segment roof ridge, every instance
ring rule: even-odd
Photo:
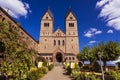
[[[49,6],[47,11],[52,18],[54,18],[53,15],[52,10],[51,12],[50,8]]]
[[[65,20],[68,16],[70,12],[72,13],[75,18],[76,18],[76,17],[71,8],[68,9],[70,10],[68,10],[66,15],[65,18]]]

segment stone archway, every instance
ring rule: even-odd
[[[58,62],[62,62],[63,61],[63,57],[61,53],[59,52],[57,53],[56,54],[56,61]]]
[[[63,62],[64,60],[64,52],[59,48],[57,49],[53,52],[53,62]]]

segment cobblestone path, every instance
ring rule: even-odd
[[[38,80],[71,80],[68,75],[64,75],[64,68],[63,70],[62,66],[53,66],[55,67],[51,70],[53,71],[49,71],[46,75],[45,73],[45,76],[42,78]]]

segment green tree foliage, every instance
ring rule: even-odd
[[[101,43],[98,45],[98,52],[99,50],[102,54],[102,60],[104,64],[104,69],[106,69],[106,62],[110,60],[114,60],[118,59],[118,58],[120,55],[120,44],[117,42],[110,41],[106,43],[107,44]]]
[[[19,80],[27,78],[28,71],[29,71],[31,67],[35,66],[34,62],[35,62],[33,58],[36,58],[36,54],[37,55],[35,51],[34,50],[30,50],[28,49],[26,44],[25,42],[21,40],[21,38],[16,31],[11,28],[11,24],[7,22],[0,22],[0,42],[1,40],[0,44],[1,43],[0,45],[1,49],[0,47],[1,51],[0,49],[1,52],[3,48],[5,49],[4,53],[3,52],[3,56],[0,60],[0,73],[4,73],[8,76],[12,76],[14,79]],[[5,48],[4,47],[5,46]]]
[[[86,61],[86,60],[91,62],[92,63],[94,61],[95,57],[93,56],[95,56],[92,52],[92,50],[88,47],[84,47],[82,51],[77,55],[78,60],[82,61],[82,62]]]
[[[108,59],[106,60],[114,60],[118,59],[118,58],[120,54],[120,46],[118,42],[115,42],[112,41],[108,42],[105,46],[105,51],[104,51],[106,56],[104,57]]]
[[[82,61],[89,60],[90,58],[90,48],[88,47],[84,47],[82,51],[77,55],[77,58]]]
[[[103,63],[104,61],[104,66],[106,69],[106,62],[110,60],[114,60],[118,59],[118,58],[120,55],[120,44],[117,42],[110,41],[105,44],[102,42],[98,44],[98,45],[91,48],[91,49],[87,47],[83,48],[84,49],[80,52],[81,53],[77,55],[77,57],[80,61],[89,60],[92,64],[93,65],[95,61],[96,63],[96,60],[99,60],[98,54],[96,53],[101,52],[102,58],[101,56]]]

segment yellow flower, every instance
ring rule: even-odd
[[[74,69],[75,67],[75,63],[72,62],[71,64],[71,68]]]
[[[38,62],[38,68],[41,68],[43,66],[43,62]]]

